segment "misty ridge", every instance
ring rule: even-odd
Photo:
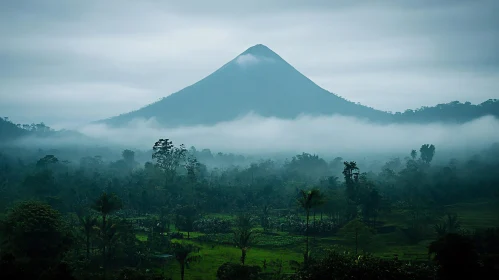
[[[321,117],[302,115],[294,119],[267,118],[251,113],[232,121],[219,123],[215,125],[203,125],[168,128],[161,125],[153,118],[147,120],[136,119],[121,127],[114,127],[103,124],[89,124],[72,131],[44,136],[27,136],[17,140],[14,146],[46,149],[59,150],[64,147],[76,152],[78,148],[100,154],[110,161],[120,159],[122,150],[129,149],[137,151],[137,160],[143,164],[150,160],[152,144],[158,139],[168,138],[176,145],[184,144],[187,148],[193,146],[198,150],[208,149],[215,153],[245,155],[246,159],[233,162],[238,165],[246,166],[263,159],[270,159],[282,162],[304,152],[318,155],[329,160],[339,157],[358,161],[362,165],[376,170],[385,162],[397,157],[405,158],[412,149],[418,149],[422,144],[431,143],[437,147],[435,162],[447,163],[451,158],[467,158],[499,141],[499,120],[493,116],[486,116],[461,124],[438,123],[422,124],[379,124],[356,118],[337,115]],[[199,159],[209,167],[220,167],[219,163]]]
[[[102,124],[92,124],[82,127],[78,131],[90,137],[116,145],[140,149],[150,149],[155,140],[166,136],[175,143],[202,148],[207,148],[223,152],[245,154],[256,154],[279,153],[294,154],[302,152],[316,153],[321,155],[334,154],[348,155],[363,154],[380,155],[392,153],[403,153],[424,143],[432,143],[444,150],[476,149],[499,141],[499,120],[491,116],[484,117],[462,124],[433,123],[429,124],[377,124],[355,118],[336,115],[330,116],[314,117],[303,115],[291,120],[262,117],[253,113],[228,122],[224,122],[209,126],[202,125],[171,128],[163,127],[153,118],[146,120],[136,119],[124,127],[115,128]]]
[[[407,156],[407,152],[428,142],[438,147],[437,159],[448,154],[453,156],[468,155],[499,141],[499,122],[498,118],[499,100],[490,99],[480,104],[462,103],[458,101],[394,113],[379,110],[350,101],[320,87],[265,45],[258,44],[249,48],[201,80],[156,102],[133,111],[90,123],[70,130],[54,131],[44,125],[18,125],[5,123],[8,133],[22,137],[10,137],[16,145],[53,148],[65,146],[104,147],[115,151],[116,157],[124,149],[150,151],[154,142],[163,138],[171,139],[175,144],[227,153],[266,158],[270,157],[285,158],[304,152],[318,154],[326,158],[339,156],[370,160],[381,160],[393,157]]]

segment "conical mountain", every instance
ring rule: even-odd
[[[118,116],[102,121],[113,126],[123,125],[136,118],[149,118],[154,117],[159,122],[167,126],[194,125],[208,125],[232,120],[252,112],[265,117],[276,117],[286,119],[294,118],[302,114],[315,116],[336,114],[364,118],[377,121],[390,119],[391,115],[377,110],[350,102],[323,89],[302,74],[266,46],[260,44],[251,47],[210,75],[196,83],[181,90],[159,101],[135,111]]]

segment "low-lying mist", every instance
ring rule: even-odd
[[[340,116],[331,116],[313,117],[304,115],[292,120],[262,117],[255,114],[249,114],[239,119],[210,126],[196,126],[172,128],[161,127],[153,118],[146,120],[137,119],[131,122],[125,127],[115,128],[102,124],[93,124],[84,126],[78,129],[80,133],[108,144],[139,149],[151,149],[154,142],[160,138],[170,138],[176,146],[184,143],[187,147],[194,146],[198,149],[208,148],[214,151],[229,152],[248,155],[295,154],[303,152],[314,153],[326,156],[354,156],[371,157],[407,154],[413,149],[417,149],[424,143],[434,144],[439,152],[464,153],[482,148],[499,141],[499,120],[493,117],[485,117],[463,124],[446,124],[440,123],[424,124],[394,124],[386,125],[376,124],[350,117]]]

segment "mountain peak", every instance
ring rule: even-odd
[[[240,55],[240,56],[247,55],[251,55],[255,56],[273,58],[277,58],[282,59],[276,53],[266,46],[262,44],[257,44],[249,48]]]
[[[304,114],[313,116],[337,114],[372,119],[385,119],[390,116],[386,113],[382,112],[350,102],[330,93],[317,85],[301,73],[268,47],[262,44],[258,44],[249,48],[214,72],[196,83],[168,96],[162,100],[135,111],[106,120],[107,124],[122,125],[136,118],[143,118],[148,119],[154,117],[159,123],[169,126],[202,125],[211,125],[221,122],[230,121],[250,113],[254,113],[264,117],[274,117],[286,119],[292,119]]]

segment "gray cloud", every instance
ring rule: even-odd
[[[499,8],[499,1],[386,1],[382,2],[338,1],[218,1],[55,1],[3,1],[0,5],[0,111],[16,121],[29,122],[43,121],[54,126],[71,126],[136,109],[189,85],[209,74],[250,46],[259,43],[266,44],[299,70],[323,87],[348,99],[381,109],[394,111],[456,100],[477,102],[496,97],[499,87],[499,23],[494,12]]]

